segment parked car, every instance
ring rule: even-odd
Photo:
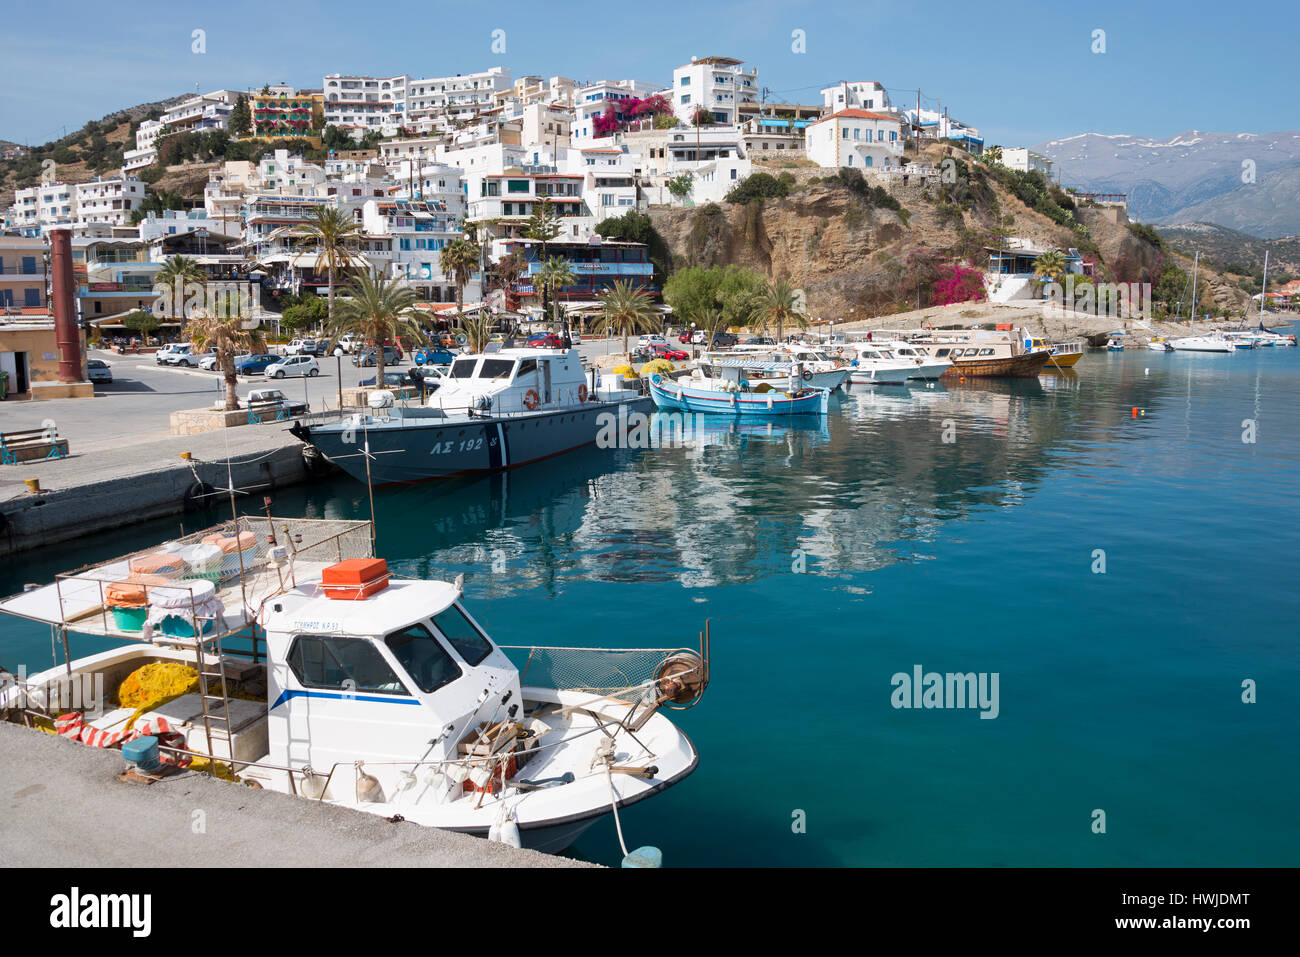
[[[369,367],[377,365],[377,352],[373,346],[353,355],[352,364],[358,367]],[[402,358],[400,350],[392,346],[384,345],[384,362],[386,366],[398,364]]]
[[[211,358],[215,363],[216,352],[211,350],[200,354],[192,352],[182,353],[173,360],[171,364],[192,368],[202,368],[202,363]]]
[[[171,343],[161,347],[155,354],[155,358],[156,364],[168,364],[171,357],[182,351],[188,352],[191,348],[190,343]]]
[[[266,367],[264,373],[267,377],[277,379],[289,376],[317,376],[320,372],[319,366],[315,357],[308,355],[295,355],[282,358]]]
[[[547,333],[535,338],[530,337],[526,346],[533,348],[563,348],[563,340],[557,333]]]
[[[504,343],[506,339],[505,333],[493,333],[489,338],[489,343]]]
[[[695,333],[693,334],[691,330],[686,330],[679,335],[678,338],[679,343],[688,344],[697,341],[695,337],[703,338],[702,333]]]
[[[237,374],[251,375],[264,373],[269,366],[278,362],[280,357],[268,354],[242,356],[236,359],[235,370]]]
[[[637,342],[637,347],[640,349],[655,345],[660,345],[665,347],[669,347],[669,342],[664,336],[656,334],[641,335]]]
[[[305,338],[295,338],[288,343],[278,348],[279,353],[284,356],[297,355],[320,355],[324,346],[315,339]]]
[[[311,410],[306,402],[289,399],[281,390],[265,388],[251,390],[247,398],[241,401],[241,406],[247,408],[277,404],[285,409],[290,416],[305,414]]]
[[[164,365],[180,365],[184,361],[188,360],[192,353],[192,346],[188,343],[182,344],[171,344],[162,348],[156,355],[156,363]]]
[[[713,338],[713,342],[714,348],[724,348],[736,345],[739,341],[737,336],[731,333],[725,332],[718,332]],[[708,338],[707,334],[703,337],[703,341],[707,344]]]
[[[652,356],[667,359],[673,361],[682,361],[691,358],[687,352],[665,346],[659,346],[655,345],[641,351],[654,354]]]
[[[455,360],[455,353],[441,347],[422,347],[415,350],[413,360],[417,366],[430,365],[446,365]]]
[[[209,353],[200,358],[198,364],[198,368],[207,371],[215,371],[217,368],[217,358],[215,353]],[[245,358],[248,356],[237,356],[236,361],[241,358]]]
[[[331,351],[333,355],[338,356],[351,353],[363,345],[363,340],[357,335],[353,333],[344,333],[337,341]]]
[[[776,344],[775,340],[769,337],[752,337],[745,340],[743,344],[750,345],[774,345]]]
[[[111,367],[105,361],[98,359],[90,359],[87,363],[87,372],[90,383],[113,383],[113,378]]]

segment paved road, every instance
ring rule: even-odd
[[[4,402],[0,407],[6,429],[20,430],[47,427],[52,423],[78,453],[157,440],[169,436],[169,416],[174,411],[204,407],[224,398],[224,384],[220,373],[158,365],[151,354],[122,356],[110,351],[90,350],[90,357],[102,359],[111,366],[115,382],[96,386],[95,399],[58,399],[35,402]],[[347,356],[320,358],[321,373],[318,377],[269,380],[260,375],[239,377],[239,395],[246,396],[251,389],[270,386],[282,389],[289,398],[306,400],[314,410],[337,407],[341,376],[342,388],[356,387],[361,380],[374,378],[375,368],[356,368]],[[621,339],[581,342],[580,353],[587,360],[621,350]],[[405,373],[411,366],[407,360],[385,370]]]

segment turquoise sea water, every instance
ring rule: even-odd
[[[1299,864],[1300,597],[1293,563],[1300,557],[1300,509],[1294,496],[1300,455],[1300,349],[1267,349],[1228,355],[1090,352],[1074,375],[924,388],[876,388],[834,398],[829,421],[732,430],[722,421],[687,448],[576,453],[484,480],[376,491],[380,552],[400,574],[467,578],[467,602],[502,644],[693,645],[706,617],[713,619],[713,683],[700,706],[675,715],[702,753],[698,771],[679,786],[623,815],[629,845],[660,845],[668,864],[1213,866]],[[977,710],[893,708],[891,676],[922,670],[999,674],[999,715],[982,721]],[[0,593],[175,533],[170,520],[0,563]],[[368,516],[364,487],[342,479],[278,495],[275,512],[316,517]],[[49,665],[49,630],[6,618],[0,625],[0,664]],[[591,828],[572,853],[611,864],[620,857],[611,820]],[[1257,704],[1242,703],[1244,680],[1256,682]],[[1105,811],[1106,834],[1093,834],[1093,810]],[[1255,442],[1243,442],[1244,420],[1254,420]],[[81,638],[74,655],[98,647]],[[791,828],[801,811],[807,833]]]

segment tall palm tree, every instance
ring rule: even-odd
[[[372,343],[376,351],[376,384],[382,387],[385,369],[384,344],[390,340],[395,343],[402,335],[417,343],[424,343],[425,335],[419,324],[414,308],[416,297],[415,291],[396,280],[372,277],[365,273],[359,273],[348,288],[350,298],[340,303],[335,317],[326,323],[331,352],[342,334],[350,332]]]
[[[569,260],[563,257],[557,256],[545,259],[539,272],[534,278],[535,283],[542,288],[544,301],[557,295],[560,290],[577,282],[577,277],[573,272]],[[557,314],[555,321],[560,318]]]
[[[783,339],[784,326],[788,323],[802,329],[807,328],[808,324],[807,318],[803,311],[801,295],[787,280],[774,279],[767,282],[762,292],[762,311],[768,321],[776,325],[778,342]]]
[[[623,341],[623,352],[628,353],[628,337],[636,333],[658,331],[660,324],[659,316],[652,306],[649,294],[635,286],[631,280],[617,280],[602,298],[602,312],[596,326],[606,334],[622,335]]]
[[[458,312],[463,312],[463,291],[473,272],[479,265],[479,248],[467,239],[455,239],[444,246],[440,254],[440,264],[443,274],[452,278],[456,291]]]
[[[180,318],[183,325],[186,318],[184,304],[186,299],[185,286],[195,283],[206,286],[208,276],[194,259],[181,255],[176,255],[167,260],[154,276],[154,285],[174,289],[171,298],[172,304],[169,313],[172,318]],[[179,298],[174,294],[178,280],[180,288]]]
[[[225,406],[226,412],[238,410],[237,380],[234,362],[237,355],[246,350],[250,351],[260,338],[254,330],[247,327],[247,317],[240,315],[213,315],[205,310],[192,316],[189,327],[191,338],[197,350],[204,351],[210,348],[215,352],[217,364],[223,375],[226,391]]]
[[[712,351],[714,344],[714,340],[717,334],[726,330],[731,321],[726,312],[721,309],[706,309],[696,315],[695,320],[697,329],[704,331],[707,336],[707,351]]]
[[[315,249],[318,255],[317,265],[324,259],[327,268],[328,282],[327,319],[333,322],[336,277],[350,269],[361,258],[354,248],[361,237],[361,225],[337,208],[332,206],[322,206],[313,209],[305,223],[293,228],[290,232],[297,238],[299,246]]]

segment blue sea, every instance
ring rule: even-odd
[[[466,573],[466,601],[502,644],[689,647],[711,620],[713,683],[697,708],[673,714],[701,751],[698,771],[678,786],[622,815],[629,846],[659,845],[668,865],[1003,866],[1294,866],[1300,862],[1300,627],[1295,563],[1300,556],[1300,349],[1263,349],[1224,355],[1089,352],[1071,375],[910,388],[876,386],[833,398],[830,417],[769,426],[712,421],[684,448],[580,452],[481,480],[375,491],[379,551],[400,574],[449,578]],[[0,593],[176,533],[176,519],[0,561]],[[970,707],[896,708],[895,679],[921,672],[997,674],[996,718]],[[340,479],[278,494],[275,512],[313,517],[369,517],[365,487]],[[0,626],[0,664],[38,669],[51,663],[49,630],[7,618]],[[611,819],[594,826],[570,853],[612,865],[621,857]],[[100,647],[82,637],[74,655]]]

